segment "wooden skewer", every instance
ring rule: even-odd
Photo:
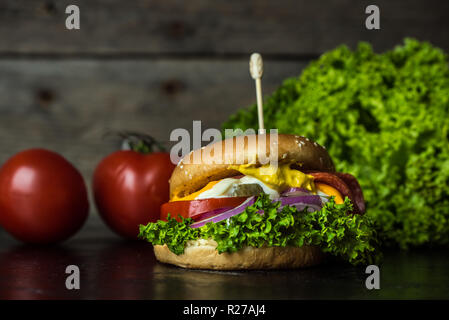
[[[253,53],[250,58],[249,66],[250,68],[250,73],[252,77],[255,81],[256,89],[256,94],[258,111],[259,133],[263,133],[265,132],[264,128],[263,107],[262,93],[261,80],[263,73],[263,61],[261,55],[258,53]]]

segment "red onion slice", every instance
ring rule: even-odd
[[[281,197],[297,196],[308,195],[310,194],[310,191],[306,189],[302,188],[289,188],[287,189],[281,193]]]
[[[205,212],[206,217],[201,216],[201,220],[197,221],[189,226],[192,228],[198,228],[203,226],[210,222],[216,223],[241,213],[248,207],[255,203],[255,197],[253,196],[244,201],[241,205],[230,210],[226,210],[222,212],[223,209],[219,209],[206,213]],[[272,201],[280,201],[281,203],[280,209],[287,205],[294,206],[300,211],[304,210],[306,207],[309,212],[317,211],[321,209],[323,204],[320,196],[316,195],[305,195],[307,196],[287,197],[279,198]],[[263,214],[263,210],[259,213]]]
[[[288,206],[293,206],[297,208],[298,211],[302,211],[307,208],[307,211],[310,212],[318,211],[322,209],[322,207],[320,204],[318,207],[318,205],[303,203],[294,203],[296,204],[291,204]],[[278,209],[280,210],[286,206],[282,206]]]
[[[207,212],[206,212],[200,215],[194,219],[195,221],[196,222],[204,220],[225,212],[229,210],[233,209],[233,207],[224,207],[222,208],[217,209]]]
[[[286,197],[282,197],[278,199],[274,200],[275,201],[279,201],[281,202],[281,206],[289,205],[293,205],[297,203],[301,203],[313,205],[321,207],[323,203],[322,202],[321,197],[318,195],[304,195],[302,196]]]
[[[255,202],[255,198],[257,198],[253,196],[244,201],[241,205],[232,209],[211,217],[194,223],[189,226],[192,228],[196,228],[201,227],[208,223],[208,222],[212,222],[216,223],[229,218],[233,216],[241,213],[248,207],[254,204]]]

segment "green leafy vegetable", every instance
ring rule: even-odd
[[[180,216],[181,222],[177,222],[175,218],[170,217],[170,213],[168,216],[167,222],[159,220],[155,223],[150,223],[146,226],[140,225],[140,231],[138,237],[146,240],[155,245],[161,245],[166,244],[171,251],[178,255],[183,253],[185,245],[188,240],[195,240],[199,238],[199,229],[190,228],[190,224],[194,221],[190,218],[186,219]]]
[[[307,67],[298,78],[288,79],[264,102],[265,128],[277,128],[280,132],[307,136],[326,146],[339,171],[352,173],[357,177],[363,189],[367,205],[367,213],[376,223],[380,237],[385,244],[397,245],[403,248],[422,245],[449,245],[449,76],[448,59],[444,52],[428,43],[406,39],[403,45],[382,54],[375,54],[368,43],[361,43],[354,52],[343,45],[323,55]],[[257,128],[257,112],[255,104],[249,109],[240,111],[223,124],[223,128]]]
[[[139,237],[148,241],[155,245],[167,244],[170,250],[176,254],[182,254],[187,240],[204,239],[213,239],[218,243],[217,247],[218,253],[229,252],[235,252],[246,246],[258,247],[269,246],[276,246],[281,247],[290,246],[317,245],[323,251],[346,260],[355,265],[366,263],[375,263],[379,261],[380,253],[376,248],[378,244],[375,231],[369,218],[359,215],[350,215],[346,213],[352,210],[352,205],[348,197],[342,205],[337,205],[332,198],[321,210],[315,212],[299,211],[294,207],[286,206],[279,210],[280,202],[272,202],[267,195],[262,194],[252,206],[246,208],[244,212],[229,219],[216,223],[209,223],[200,228],[193,229],[188,226],[192,223],[192,219],[183,219],[179,223],[173,218],[169,218],[167,222],[159,221],[145,226],[141,225]],[[263,210],[264,214],[260,214],[259,210]]]

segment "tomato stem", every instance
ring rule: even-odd
[[[157,151],[161,151],[165,152],[166,148],[158,141],[151,136],[150,135],[136,132],[124,131],[126,132],[119,132],[118,134],[123,140],[122,149],[131,150],[141,153],[145,154],[150,153]]]

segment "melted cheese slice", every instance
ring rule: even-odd
[[[185,197],[179,198],[175,197],[170,201],[182,201],[203,199],[214,198],[227,197],[231,197],[233,192],[233,187],[246,184],[255,184],[259,185],[262,189],[264,193],[268,194],[271,199],[279,198],[279,194],[276,190],[269,187],[261,181],[253,177],[245,176],[239,179],[233,178],[227,178],[217,181],[209,182],[205,187],[200,190]]]
[[[211,198],[228,197],[232,196],[233,187],[244,184],[256,184],[260,186],[264,193],[268,194],[271,199],[275,199],[279,197],[281,192],[289,187],[298,188],[303,188],[308,190],[315,194],[318,191],[328,196],[334,196],[337,204],[343,203],[343,197],[336,189],[328,185],[321,183],[314,184],[313,177],[291,168],[288,164],[282,165],[277,167],[273,167],[268,165],[257,167],[251,164],[244,165],[233,165],[229,167],[246,175],[240,179],[232,178],[226,178],[221,180],[209,182],[205,187],[187,196],[181,198],[175,197],[170,201],[185,201]]]
[[[257,167],[253,164],[246,164],[244,165],[231,165],[230,168],[238,171],[245,175],[254,177],[261,181],[273,189],[280,191],[282,191],[290,187],[297,188],[303,188],[314,193],[316,192],[313,180],[313,176],[305,174],[295,169],[291,169],[289,164],[285,164],[277,166],[266,165]]]
[[[212,189],[216,184],[220,182],[220,180],[218,181],[214,181],[210,182],[204,187],[198,191],[195,192],[187,196],[183,197],[180,198],[175,196],[171,201],[170,199],[171,203],[173,201],[185,201],[192,200],[196,199],[199,195],[208,190]]]
[[[336,197],[334,199],[336,204],[341,204],[344,202],[342,196],[338,190],[328,185],[321,183],[316,183],[316,188],[323,193],[328,196],[332,196]]]

